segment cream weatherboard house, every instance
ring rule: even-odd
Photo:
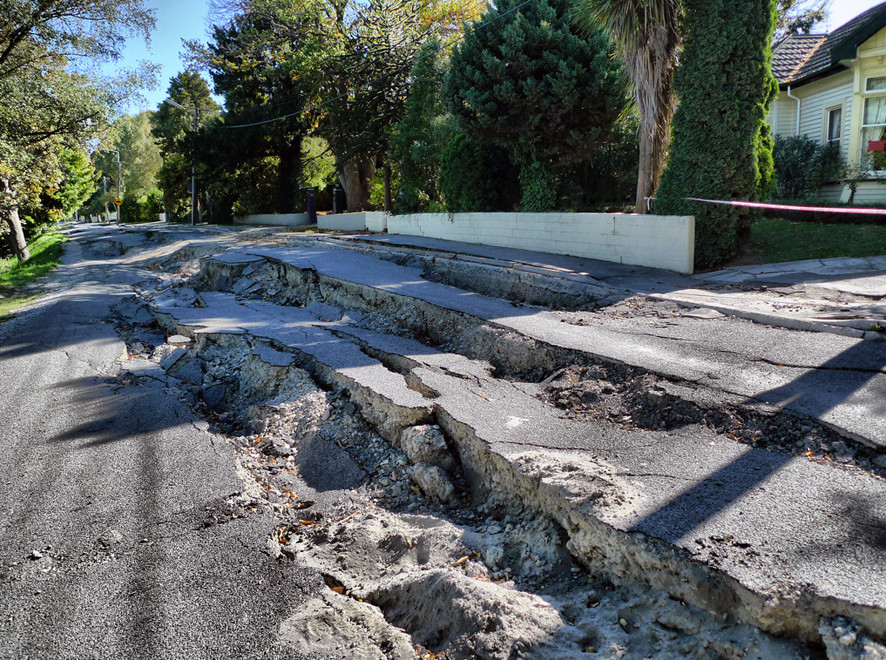
[[[784,136],[805,135],[818,141],[836,143],[850,169],[859,179],[854,198],[855,204],[886,203],[886,2],[870,9],[827,35],[790,35],[777,44],[773,53],[773,72],[779,83],[780,91],[768,117],[775,134]],[[821,198],[847,202],[850,190],[844,183],[832,183],[821,188]]]

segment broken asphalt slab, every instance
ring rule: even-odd
[[[690,307],[710,308],[727,315],[779,327],[875,339],[883,339],[881,328],[886,325],[886,307],[879,302],[886,296],[886,257],[824,259],[741,267],[686,277],[667,271],[567,256],[409,236],[300,236],[297,241],[364,250],[381,255],[401,253],[424,256],[428,259],[482,264],[509,271],[524,271],[551,279],[567,281],[597,294],[629,292]]]
[[[566,530],[573,555],[615,581],[641,580],[705,609],[732,614],[772,632],[814,639],[820,617],[844,615],[858,620],[876,635],[886,635],[886,565],[883,558],[886,486],[873,475],[741,445],[705,429],[646,431],[605,422],[589,424],[565,419],[533,397],[533,386],[494,379],[481,363],[412,341],[317,318],[310,311],[205,292],[200,307],[165,305],[157,311],[167,330],[206,338],[247,337],[301,353],[301,364],[328,384],[350,390],[376,424],[386,419],[388,437],[395,441],[403,429],[416,423],[411,413],[432,414],[453,442],[478,496],[495,500],[501,507],[524,506],[549,515]],[[298,270],[297,276],[335,302],[363,300],[365,308],[386,306],[393,315],[423,302],[437,310],[457,311],[555,347],[660,370],[681,372],[741,396],[759,398],[760,392],[747,392],[747,385],[777,372],[788,383],[819,371],[815,366],[791,369],[770,365],[771,373],[727,379],[728,375],[760,368],[730,348],[728,364],[713,362],[719,351],[708,348],[696,356],[683,337],[683,350],[668,352],[662,338],[620,337],[607,329],[567,326],[537,310],[518,309],[507,303],[422,280],[418,271],[353,253],[320,249],[245,248],[204,260],[208,280],[218,279],[227,266],[255,265],[265,260]],[[850,353],[839,360],[848,370],[861,367],[871,356]],[[882,370],[876,370],[862,387],[882,388]],[[883,349],[880,343],[854,342],[868,350]],[[869,443],[882,438],[857,427]],[[849,424],[855,416],[844,410],[837,418]],[[744,341],[755,347],[761,337],[750,335]],[[811,346],[820,353],[828,348],[824,343]],[[798,357],[811,347],[796,348]],[[347,296],[337,289],[353,287]],[[712,367],[723,376],[711,378]]]
[[[755,401],[768,403],[814,418],[873,448],[886,449],[886,416],[882,407],[886,396],[886,342],[872,342],[827,334],[795,332],[786,335],[782,329],[752,324],[739,324],[691,318],[653,331],[638,326],[632,320],[596,322],[592,325],[574,325],[560,313],[514,304],[423,279],[421,270],[388,262],[363,254],[327,248],[257,248],[232,249],[206,260],[208,268],[214,263],[240,265],[266,259],[294,268],[306,282],[320,277],[319,288],[327,287],[330,301],[346,295],[348,306],[384,310],[385,298],[395,297],[408,302],[413,315],[427,316],[417,321],[428,336],[440,331],[439,309],[464,315],[538,343],[538,347],[584,354],[648,370],[661,375],[704,385]],[[342,294],[338,281],[355,287],[353,294]],[[441,345],[452,339],[440,336]]]

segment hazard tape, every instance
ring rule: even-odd
[[[836,207],[827,207],[799,206],[780,204],[739,201],[733,201],[713,200],[698,198],[684,198],[688,201],[692,201],[715,204],[778,210],[803,211],[831,213],[859,214],[870,215],[886,215],[886,209],[870,208]]]

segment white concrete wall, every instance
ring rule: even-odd
[[[365,213],[365,229],[371,232],[378,233],[386,232],[387,226],[387,220],[388,214],[382,211],[380,212],[369,212]]]
[[[462,214],[419,214],[388,217],[388,232],[392,234],[413,235],[478,244],[508,247],[591,258],[627,264],[660,268],[690,274],[694,267],[695,220],[690,216],[664,216],[623,214],[562,213],[466,213]]]
[[[318,216],[318,228],[324,230],[361,231],[367,230],[373,232],[379,233],[385,231],[387,225],[386,222],[387,215],[383,212],[356,212],[354,213],[333,214],[322,216]]]
[[[239,217],[234,217],[234,224],[239,225],[256,225],[279,226],[303,226],[311,224],[308,214],[304,213],[295,213],[291,214],[261,214]]]
[[[336,214],[318,215],[318,228],[322,230],[363,231],[366,224],[365,213],[345,213],[341,214]]]

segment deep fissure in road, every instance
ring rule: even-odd
[[[394,334],[469,357],[487,377],[511,380],[569,417],[663,433],[692,427],[734,442],[785,449],[823,461],[831,451],[851,469],[875,470],[862,448],[818,424],[776,411],[706,406],[704,390],[688,383],[673,383],[625,365],[605,363],[529,339],[471,317],[358,285],[350,285],[278,262],[224,264],[208,258],[194,283],[198,290],[231,290],[243,301],[260,300],[311,309],[336,337],[358,343],[363,353],[406,378],[407,385],[429,403],[424,412],[391,405],[308,356],[281,345],[243,335],[197,333],[159,313],[167,334],[190,334],[188,348],[166,346],[159,351],[180,351],[167,372],[193,385],[194,400],[242,452],[245,467],[257,484],[253,499],[229,502],[206,520],[247,514],[257,497],[284,519],[268,543],[281,556],[339,565],[328,594],[316,606],[352,621],[373,615],[346,609],[371,602],[390,623],[406,630],[420,647],[467,656],[488,644],[486,657],[535,648],[586,650],[624,644],[639,654],[667,643],[697,650],[701,632],[711,650],[733,638],[716,653],[728,655],[754,635],[756,644],[776,644],[734,620],[754,620],[753,605],[735,598],[735,585],[716,584],[717,578],[656,543],[640,534],[635,540],[588,521],[564,526],[555,501],[538,494],[538,482],[508,481],[510,470],[471,437],[472,432],[433,403],[440,394],[421,376],[422,362],[379,348],[359,336],[359,329]],[[336,521],[319,520],[296,494],[298,479],[328,478],[329,466],[337,465],[340,487],[361,489],[374,512]],[[416,513],[433,518],[444,533],[379,538],[375,546],[395,550],[375,556],[370,566],[342,566],[343,548],[356,544],[368,525],[399,529]],[[513,583],[521,594],[539,594],[557,616],[533,623],[539,638],[523,641],[508,616],[526,617],[500,601],[514,601]],[[817,643],[835,632],[819,628],[818,616],[786,607],[777,609],[781,622],[769,628]],[[423,543],[458,557],[448,571],[413,576],[398,561],[413,554],[412,567],[426,565],[430,551],[412,550]],[[584,472],[600,482],[594,496],[615,502],[621,495],[600,466],[577,460],[559,469]],[[668,574],[681,576],[676,592],[709,592],[698,605],[726,616],[711,618],[699,608],[680,603]],[[404,430],[418,429],[426,463],[403,451]],[[369,626],[385,649],[400,649],[403,643],[377,621]],[[453,613],[452,621],[438,614],[450,604],[474,598],[482,607]],[[200,293],[184,288],[165,292],[189,298],[193,308],[204,306]],[[298,639],[313,620],[295,617],[289,632]],[[369,585],[367,575],[398,575],[408,573],[391,583]],[[151,343],[129,344],[134,354],[150,354]],[[474,544],[451,541],[453,526]],[[833,618],[834,631],[854,624]],[[642,580],[662,590],[643,593]],[[633,556],[627,562],[611,563],[614,555]],[[580,613],[564,601],[584,602]],[[477,618],[491,611],[497,614],[484,623]],[[633,562],[637,570],[614,574]],[[171,256],[174,262],[193,254]]]

